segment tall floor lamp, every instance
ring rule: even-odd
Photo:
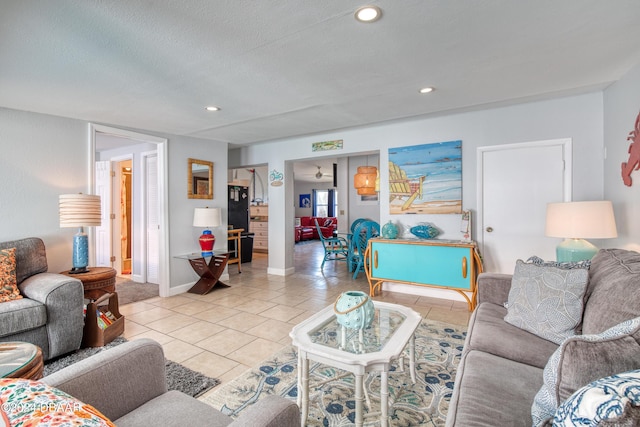
[[[598,248],[584,239],[600,239],[617,237],[616,223],[611,201],[583,201],[580,202],[549,203],[547,207],[545,236],[565,238],[556,248],[557,261],[565,262],[589,260],[597,253]]]
[[[88,226],[101,226],[101,209],[100,196],[78,193],[80,194],[67,194],[59,196],[59,219],[61,228],[78,227],[78,232],[74,235],[73,244],[73,268],[68,272],[72,274],[86,273],[88,264],[88,236],[84,232],[83,227]]]

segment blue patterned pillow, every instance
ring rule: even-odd
[[[567,269],[551,266],[526,263],[521,260],[517,260],[507,303],[507,314],[504,319],[508,323],[530,332],[547,340],[559,344],[567,337],[575,335],[575,328],[581,323],[583,308],[583,298],[588,280],[588,270],[583,268]]]
[[[559,407],[554,416],[554,426],[583,427],[598,425],[603,421],[614,421],[621,418],[633,407],[640,408],[640,370],[635,370],[599,379],[577,391]]]
[[[550,261],[546,261],[536,256],[532,256],[526,261],[537,265],[548,266],[552,266],[565,269],[569,269],[582,268],[589,269],[591,264],[591,260],[576,261],[566,262]]]
[[[640,367],[640,347],[635,336],[639,334],[640,326],[640,317],[634,319],[625,321],[597,335],[579,335],[571,337],[564,341],[548,360],[543,372],[543,385],[536,395],[532,407],[533,426],[541,426],[554,415],[561,402],[561,391],[567,391],[573,384],[582,382],[579,386],[570,390],[569,395],[583,385],[592,381],[593,377],[585,381],[581,378],[566,378],[572,375],[561,370],[561,366],[572,365],[575,371],[582,372],[583,377],[587,377],[598,369],[612,371],[604,375],[610,375],[616,372],[622,372]],[[579,349],[578,353],[587,353],[594,356],[590,357],[588,361],[578,360],[572,352],[565,354],[573,344],[581,343],[591,346],[590,351],[584,348]],[[630,368],[626,367],[630,362],[634,366]],[[621,346],[616,346],[616,342],[620,342]],[[592,365],[592,373],[588,372]]]

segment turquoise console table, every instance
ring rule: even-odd
[[[430,240],[390,239],[374,238],[369,240],[365,258],[369,261],[365,263],[365,271],[370,287],[370,295],[374,296],[384,282],[395,282],[421,286],[449,289],[460,293],[468,303],[470,311],[474,309],[476,301],[476,279],[478,274],[482,272],[482,263],[475,242],[467,242],[447,240]],[[471,292],[471,299],[466,293]]]

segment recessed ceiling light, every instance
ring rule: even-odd
[[[419,90],[419,93],[425,94],[434,91],[434,88],[432,87],[424,87]]]
[[[220,111],[220,108],[216,106],[208,106],[204,108],[208,111]]]
[[[358,21],[366,23],[375,22],[381,18],[382,12],[380,8],[376,6],[363,6],[356,10],[355,17]]]

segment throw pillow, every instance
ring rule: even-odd
[[[567,269],[584,268],[589,269],[591,264],[591,260],[575,261],[566,262],[550,261],[546,261],[536,256],[532,256],[526,261],[537,265],[546,266],[552,266],[560,268]]]
[[[600,425],[604,422],[614,422],[629,417],[633,411],[636,416],[640,411],[640,370],[635,370],[600,379],[593,382],[577,391],[559,407],[555,414],[553,422],[553,426],[582,427]]]
[[[583,309],[583,297],[588,280],[588,270],[583,268],[571,269],[565,269],[554,266],[539,265],[518,260],[515,269],[512,279],[512,285],[508,296],[506,322],[560,345],[565,338],[575,335],[575,328],[580,323]]]
[[[330,219],[326,219],[324,223],[323,227],[328,227],[332,225],[333,221],[333,220],[329,218]]]
[[[22,298],[17,285],[16,274],[16,260],[15,256],[16,248],[11,248],[9,249],[4,249],[0,250],[0,302],[4,302]]]
[[[640,368],[640,317],[620,323],[598,335],[577,335],[566,339],[552,355],[546,365],[543,372],[543,385],[536,395],[532,407],[533,426],[541,426],[554,415],[560,403],[570,396],[580,388],[599,378],[606,377],[618,373]]]
[[[2,378],[0,382],[0,409],[12,425],[48,427],[67,425],[73,425],[91,427],[114,427],[116,426],[95,408],[76,399],[64,392],[41,382],[19,378]]]

